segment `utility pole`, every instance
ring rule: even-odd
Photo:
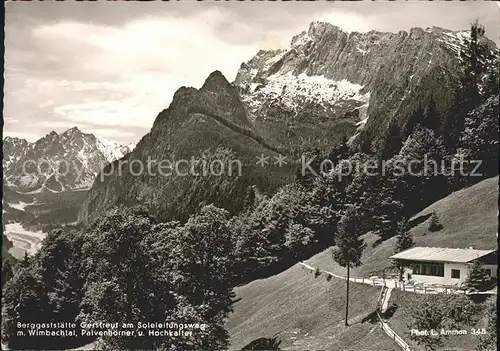
[[[349,290],[350,272],[350,263],[348,260],[347,265],[347,274],[346,285],[347,283],[346,292],[347,292],[346,297],[346,303],[345,320],[345,326],[348,326],[348,317],[349,299]]]

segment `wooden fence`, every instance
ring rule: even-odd
[[[381,323],[382,327],[382,328],[387,335],[392,339],[405,351],[410,351],[410,349],[407,343],[392,330],[389,326],[384,320],[380,314],[377,310],[377,315]]]
[[[407,343],[392,330],[386,322],[380,313],[384,304],[384,300],[386,299],[389,288],[385,284],[382,288],[378,298],[377,305],[377,309],[376,313],[378,318],[385,333],[392,339],[405,351],[411,351]]]

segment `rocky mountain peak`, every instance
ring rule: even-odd
[[[221,118],[226,121],[240,125],[249,125],[246,115],[245,109],[239,97],[238,90],[234,85],[230,83],[220,71],[214,71],[208,76],[200,89],[189,87],[182,87],[175,92],[171,103],[168,108],[160,113],[153,124],[152,134],[162,133],[162,129],[169,130],[173,132],[183,124],[196,118],[197,114]]]
[[[75,126],[67,130],[62,134],[65,135],[72,135],[76,133],[80,133],[82,132],[78,129],[79,128]]]
[[[25,144],[29,143],[26,139],[15,137],[7,136],[3,139],[4,145],[4,147],[6,143],[15,144]]]
[[[308,30],[308,34],[311,38],[315,39],[320,38],[327,33],[339,33],[348,34],[348,32],[344,30],[339,27],[327,22],[318,21],[314,21],[310,23]]]
[[[203,91],[219,92],[220,90],[225,89],[231,88],[232,86],[231,84],[220,71],[216,70],[209,75],[205,81],[201,89]]]

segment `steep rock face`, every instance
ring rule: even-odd
[[[91,220],[114,206],[143,203],[161,220],[184,220],[204,203],[213,203],[234,213],[242,209],[245,202],[254,196],[254,186],[263,191],[271,191],[291,178],[294,168],[271,166],[264,168],[256,164],[257,156],[264,155],[270,157],[278,155],[278,151],[272,144],[255,133],[248,118],[235,86],[229,83],[219,71],[210,74],[201,89],[181,87],[175,94],[169,107],[158,115],[150,132],[140,140],[135,150],[122,159],[110,165],[98,176],[81,209],[79,219],[84,222]],[[237,161],[241,164],[240,173]]]
[[[329,125],[325,122],[339,119],[348,115],[365,128],[353,141],[355,146],[369,148],[376,151],[381,145],[384,133],[390,123],[404,129],[409,114],[421,103],[433,96],[439,111],[447,112],[453,101],[453,92],[456,86],[460,60],[459,53],[468,35],[467,31],[452,31],[435,27],[426,29],[414,28],[409,32],[387,33],[372,31],[363,34],[355,32],[348,33],[328,23],[312,22],[307,32],[303,32],[293,38],[289,49],[283,50],[260,51],[254,58],[242,65],[235,80],[257,123],[267,124],[271,120],[276,125],[290,125],[302,114],[306,114],[306,120],[319,122],[322,128],[334,135],[337,124]],[[313,84],[319,80],[323,81],[322,88],[314,89]],[[277,110],[292,111],[287,114]]]
[[[6,136],[3,141],[4,167],[7,167],[21,158],[27,150],[30,143],[24,139],[13,137]]]
[[[74,127],[58,135],[55,131],[32,143],[22,139],[6,137],[3,141],[4,165],[4,177],[6,184],[25,192],[34,191],[48,191],[55,192],[91,186],[97,173],[107,164],[122,157],[133,149],[133,144],[122,146],[102,138],[96,137],[92,134],[82,133],[78,128]]]

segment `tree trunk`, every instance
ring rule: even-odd
[[[345,326],[348,326],[348,316],[349,298],[349,294],[350,268],[350,262],[348,262],[347,267],[346,292],[346,302],[345,321]]]

